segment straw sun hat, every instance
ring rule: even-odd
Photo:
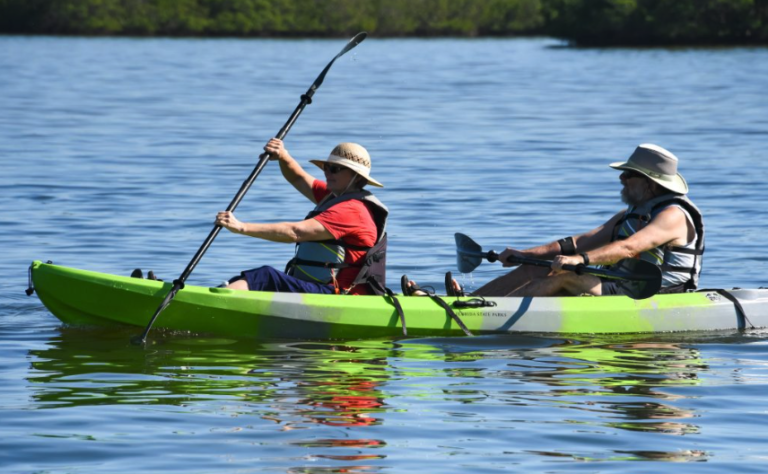
[[[366,149],[360,145],[355,143],[341,143],[332,150],[327,160],[311,160],[309,161],[322,169],[325,163],[334,164],[350,169],[367,180],[368,183],[374,186],[383,187],[383,185],[370,176],[371,164],[371,159]]]
[[[685,180],[681,174],[677,172],[678,164],[678,160],[676,156],[664,148],[651,144],[641,144],[635,150],[626,162],[618,162],[608,165],[615,169],[635,171],[642,174],[663,187],[675,193],[684,194],[688,193],[688,186]]]

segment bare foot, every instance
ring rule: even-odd
[[[413,296],[428,296],[428,293],[421,289],[415,281],[409,280],[408,283],[408,287],[409,287],[411,291],[410,295]]]

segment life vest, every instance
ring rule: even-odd
[[[351,245],[339,240],[313,241],[297,243],[295,256],[287,264],[286,273],[302,280],[325,284],[329,284],[333,282],[338,271],[343,268],[352,267],[360,268],[358,275],[347,292],[353,287],[359,284],[368,284],[373,294],[383,295],[386,282],[385,270],[387,241],[386,232],[386,225],[388,214],[388,208],[367,190],[335,196],[330,194],[320,201],[315,208],[304,219],[310,219],[337,204],[354,199],[369,204],[377,230],[376,244],[371,247]],[[344,263],[345,255],[347,250],[365,250],[366,254],[357,265]]]
[[[694,225],[695,233],[694,240],[686,246],[663,245],[643,252],[639,255],[639,259],[648,261],[660,267],[662,271],[662,292],[672,292],[694,290],[698,287],[699,277],[701,272],[703,255],[705,248],[705,235],[702,215],[698,208],[685,196],[670,193],[655,198],[638,206],[630,206],[614,227],[612,241],[626,239],[644,227],[657,215],[666,208],[672,205],[679,206],[687,215]]]

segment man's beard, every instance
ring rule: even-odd
[[[630,206],[636,206],[644,201],[643,200],[645,193],[637,191],[635,193],[631,192],[629,187],[626,186],[621,189],[621,198],[622,202]]]

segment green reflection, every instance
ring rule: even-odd
[[[32,369],[28,378],[37,408],[127,404],[178,406],[190,411],[225,411],[229,416],[255,415],[280,425],[284,431],[316,424],[343,427],[361,427],[378,425],[383,422],[377,414],[387,410],[383,388],[392,373],[386,360],[398,353],[392,341],[362,341],[351,343],[280,341],[257,343],[249,340],[188,338],[177,335],[154,339],[151,347],[144,349],[130,345],[128,334],[107,330],[62,328],[58,337],[51,340],[46,349],[30,351]],[[386,445],[382,440],[375,440],[378,446]],[[351,442],[346,438],[341,445]]]
[[[682,435],[700,432],[699,427],[691,422],[698,414],[684,406],[686,398],[671,389],[701,384],[701,374],[710,369],[694,346],[664,341],[633,341],[604,339],[587,342],[499,336],[494,337],[330,342],[294,341],[259,341],[167,335],[153,339],[153,345],[143,350],[128,343],[131,334],[109,330],[63,328],[45,349],[29,351],[32,368],[28,376],[36,408],[131,404],[172,406],[186,411],[257,417],[275,425],[276,431],[305,430],[318,425],[347,429],[363,429],[386,425],[387,413],[429,411],[432,400],[464,406],[460,410],[430,413],[455,421],[457,413],[495,429],[498,422],[472,406],[491,403],[496,417],[511,413],[524,424],[526,407],[554,407],[573,411],[556,411],[538,423],[559,423],[562,427],[583,425],[600,430]],[[363,432],[338,438],[312,437],[311,431],[294,445],[314,450],[335,449],[313,454],[318,458],[350,462],[386,458],[388,440]],[[618,455],[610,459],[647,459],[653,456],[679,458],[680,453],[637,453]],[[551,452],[547,454],[585,459],[593,456]],[[369,470],[372,466],[360,465],[359,470]],[[697,461],[707,455],[695,454]],[[384,437],[387,431],[374,431]]]
[[[674,404],[685,401],[685,396],[674,393],[673,388],[695,386],[702,383],[701,375],[710,369],[695,346],[672,341],[684,339],[678,335],[670,335],[667,341],[663,336],[647,340],[633,341],[625,336],[605,337],[587,342],[573,340],[552,341],[547,345],[536,345],[533,339],[523,341],[531,347],[491,347],[479,350],[462,350],[454,346],[440,358],[446,363],[481,363],[482,367],[442,367],[446,377],[463,379],[463,385],[443,389],[444,394],[457,402],[468,404],[502,400],[510,406],[545,405],[578,411],[578,419],[565,419],[566,423],[637,432],[679,435],[699,433],[701,428],[689,421],[698,417],[694,411]],[[471,379],[494,379],[520,382],[520,388],[494,393],[472,387]],[[495,360],[507,362],[502,368],[493,369],[489,362]],[[456,345],[445,340],[445,347]]]
[[[673,404],[686,398],[674,393],[670,388],[695,386],[702,383],[700,374],[709,370],[698,349],[674,342],[656,341],[627,342],[623,337],[585,343],[574,341],[565,342],[531,354],[531,358],[545,366],[538,370],[519,370],[516,375],[551,387],[541,397],[551,402],[559,400],[558,406],[596,413],[592,420],[566,420],[567,422],[628,431],[674,435],[685,435],[699,433],[701,429],[693,423],[680,420],[693,419],[698,415],[693,411]],[[670,452],[652,454],[660,458],[679,459],[681,453]],[[704,453],[695,453],[696,460],[700,460]],[[637,454],[640,459],[649,456]],[[621,417],[625,421],[615,421]]]

